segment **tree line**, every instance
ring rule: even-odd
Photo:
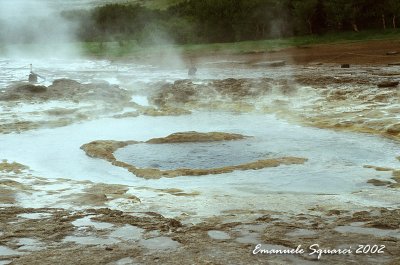
[[[108,4],[89,10],[77,10],[62,12],[64,17],[78,24],[78,38],[84,41],[118,41],[122,43],[127,40],[134,40],[143,45],[153,44],[167,41],[179,44],[196,43],[231,42],[249,40],[255,40],[311,34],[324,34],[328,32],[355,31],[374,29],[385,30],[391,28],[396,29],[400,12],[400,0],[248,0],[182,0],[181,2],[164,10],[153,10],[137,4]]]

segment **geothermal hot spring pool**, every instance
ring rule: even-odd
[[[303,211],[312,203],[319,202],[323,203],[351,202],[361,206],[397,206],[396,191],[383,187],[375,187],[366,182],[371,178],[390,179],[390,172],[379,172],[363,166],[370,165],[392,168],[396,168],[399,146],[395,141],[367,134],[339,132],[302,126],[280,119],[272,114],[194,111],[190,115],[153,117],[142,115],[117,119],[106,116],[61,127],[31,130],[23,132],[0,135],[0,158],[28,165],[32,175],[50,179],[61,179],[125,185],[142,201],[142,205],[124,205],[110,202],[110,207],[130,210],[139,208],[156,211],[167,216],[175,216],[184,212],[192,215],[194,219],[210,216],[231,209],[261,209]],[[258,159],[291,156],[309,159],[302,165],[284,165],[256,170],[239,170],[222,174],[199,176],[181,176],[173,178],[145,179],[133,175],[124,168],[115,167],[106,160],[90,158],[79,147],[94,140],[146,141],[152,138],[163,137],[173,133],[187,131],[208,132],[215,131],[241,134],[252,137],[236,141],[201,143],[187,143],[154,145],[142,143],[127,146],[116,151],[115,155],[118,160],[140,167],[151,167],[161,169],[192,168],[213,168],[251,162]],[[69,78],[82,82],[101,80],[116,84],[127,89],[134,89],[136,83],[171,81],[188,77],[185,69],[171,70],[131,64],[114,64],[107,61],[61,61],[47,62],[39,61],[34,63],[37,72],[46,75],[46,84],[57,78]],[[283,76],[290,74],[290,67],[268,71],[249,69],[216,69],[204,67],[197,77],[197,82],[207,79]],[[0,60],[0,66],[8,71],[0,74],[0,85],[4,86],[16,80],[26,79],[27,71],[18,67],[30,63],[26,61]],[[18,200],[21,205],[28,207],[40,207],[55,206],[54,197],[34,193],[19,195]],[[190,197],[158,196],[159,189],[179,189],[188,193],[195,192],[197,196]],[[28,111],[25,104],[7,108],[8,113],[18,115],[18,111]],[[132,99],[141,105],[149,104],[144,96],[138,95]],[[51,103],[31,105],[36,110],[54,107]],[[57,108],[70,108],[72,103],[57,102]],[[61,188],[70,185],[57,182],[53,187]],[[47,117],[35,117],[40,120]]]
[[[115,152],[115,157],[120,161],[135,165],[142,168],[155,168],[163,170],[172,170],[180,168],[205,169],[217,168],[248,163],[261,159],[272,157],[268,152],[262,152],[258,142],[244,139],[239,141],[207,142],[208,143],[185,143],[163,144],[153,144],[141,143],[128,146],[120,149]]]

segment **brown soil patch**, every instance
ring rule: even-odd
[[[400,40],[372,40],[370,41],[357,41],[345,43],[320,44],[298,47],[294,47],[268,52],[259,52],[236,54],[224,54],[220,52],[216,52],[211,55],[197,54],[186,55],[188,63],[192,60],[199,62],[208,62],[217,60],[238,61],[242,61],[247,62],[252,65],[262,62],[273,62],[284,61],[290,64],[297,64],[301,65],[306,64],[334,63],[339,65],[344,64],[350,64],[350,68],[354,65],[381,65],[396,64],[400,62],[400,54],[387,55],[388,51],[399,51]]]
[[[400,41],[396,40],[381,40],[377,41],[355,42],[350,43],[334,44],[329,44],[311,45],[308,49],[296,48],[291,48],[285,51],[279,51],[272,56],[279,56],[279,53],[283,53],[288,52],[294,63],[299,64],[316,63],[314,62],[327,63],[332,63],[343,64],[347,63],[351,65],[353,64],[357,65],[364,64],[385,65],[400,61],[400,55],[386,55],[387,52],[393,50],[398,50]]]

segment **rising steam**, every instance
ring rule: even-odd
[[[77,55],[77,50],[74,46],[74,26],[60,15],[62,10],[57,10],[45,1],[41,0],[0,0],[0,50],[2,54],[13,57],[62,58],[69,57]]]

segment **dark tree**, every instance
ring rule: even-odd
[[[323,0],[318,0],[318,1],[314,9],[314,11],[311,17],[311,24],[312,32],[316,34],[320,35],[326,32],[327,28],[327,16],[324,5]]]

